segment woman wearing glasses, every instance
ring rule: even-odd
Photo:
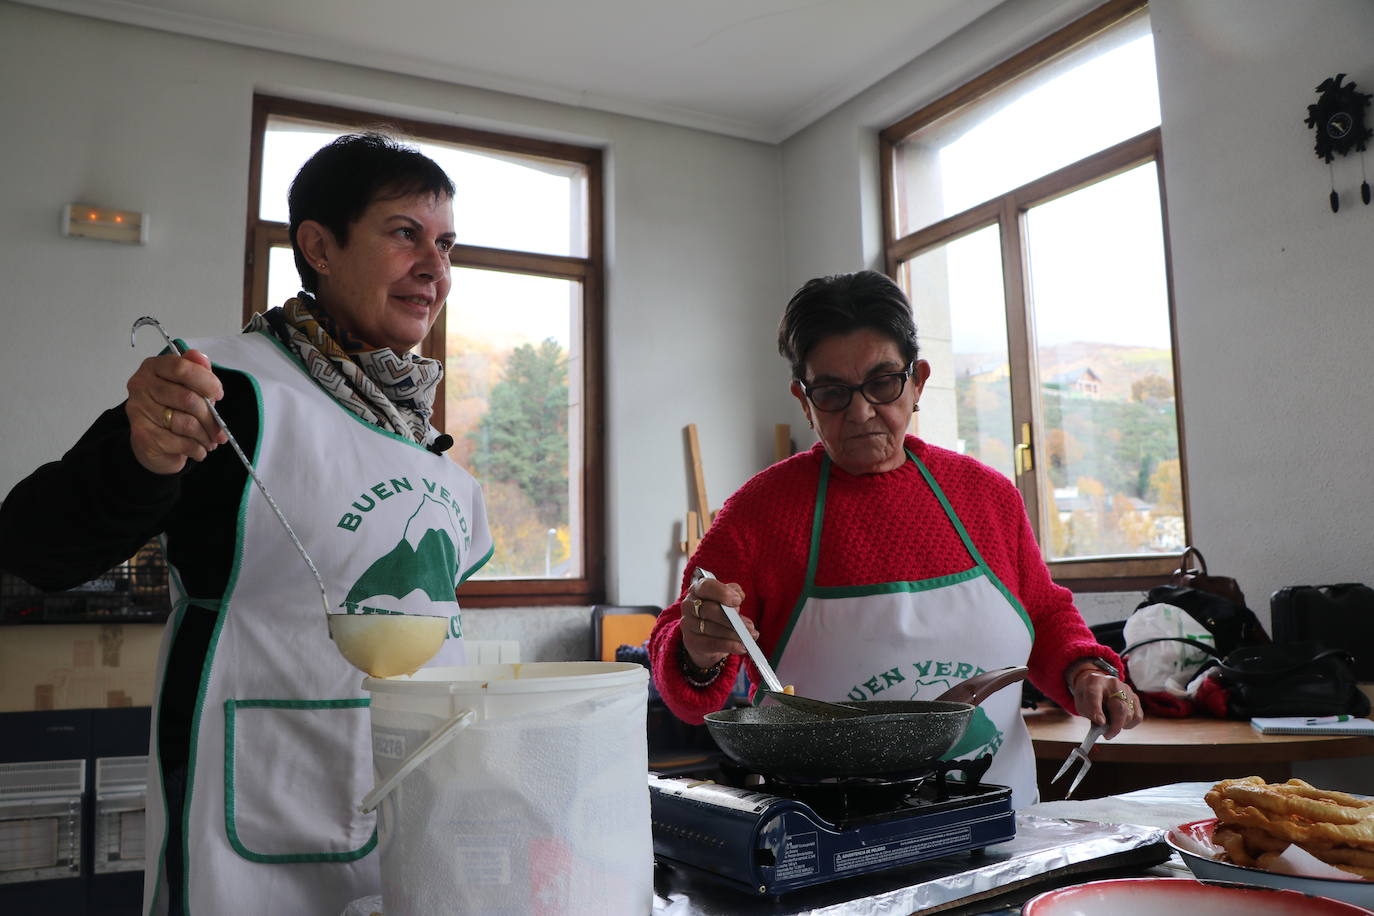
[[[649,642],[656,685],[675,714],[690,723],[725,705],[744,653],[720,607],[736,605],[784,682],[801,694],[828,700],[930,699],[978,671],[1028,664],[1032,683],[1066,708],[1108,727],[1107,738],[1140,722],[1139,703],[1119,673],[1120,658],[1096,642],[1066,590],[1053,583],[1031,531],[1019,493],[1007,477],[975,460],[906,434],[931,369],[918,355],[916,331],[907,297],[886,275],[869,271],[809,280],[789,302],[779,328],[779,350],[792,366],[791,390],[820,440],[813,448],[776,464],[751,479],[725,503],[687,567],[681,599],[661,615]],[[964,759],[994,754],[986,781],[1012,787],[1015,808],[1037,800],[1034,762],[1016,690],[1002,690],[985,700],[950,757]],[[689,586],[698,567],[716,574]]]

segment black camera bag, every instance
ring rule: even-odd
[[[1370,700],[1358,689],[1352,659],[1349,653],[1310,642],[1243,646],[1229,653],[1217,662],[1218,677],[1229,690],[1229,713],[1238,719],[1259,716],[1320,716],[1344,714],[1364,716],[1370,712]]]

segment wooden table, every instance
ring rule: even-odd
[[[1245,721],[1193,717],[1181,719],[1150,718],[1110,741],[1099,741],[1091,753],[1093,765],[1075,793],[1076,798],[1100,797],[1165,784],[1257,775],[1275,783],[1292,777],[1292,762],[1368,756],[1374,756],[1374,736],[1261,735]],[[1043,801],[1061,799],[1071,777],[1067,775],[1057,785],[1048,783],[1070,752],[1085,737],[1089,723],[1054,706],[1023,713],[1032,739],[1037,766],[1037,779]]]

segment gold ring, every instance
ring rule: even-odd
[[[693,600],[694,613],[697,618],[701,619],[700,609],[702,602],[700,598],[694,597]]]
[[[163,426],[170,429],[174,411],[171,407],[164,407],[163,416]]]
[[[1119,699],[1126,704],[1129,710],[1134,710],[1135,706],[1134,702],[1128,694],[1123,690],[1118,690],[1110,695],[1111,697]]]
[[[704,620],[699,620],[699,633],[704,635],[705,631],[704,624]]]

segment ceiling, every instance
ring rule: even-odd
[[[264,49],[275,50],[630,115],[767,142],[784,140],[1005,0],[515,0],[17,0],[29,5]]]

